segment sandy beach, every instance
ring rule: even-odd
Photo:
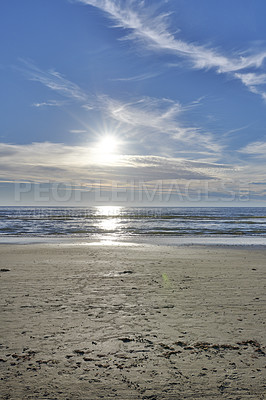
[[[1,319],[0,361],[1,371],[1,399],[62,399],[67,400],[122,399],[235,399],[265,399],[266,381],[265,271],[266,249],[253,247],[177,246],[133,245],[113,246],[77,244],[56,244],[0,245]]]

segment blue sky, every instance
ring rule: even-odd
[[[196,203],[222,205],[240,204],[265,205],[266,175],[266,5],[265,0],[239,0],[218,2],[213,0],[123,1],[115,0],[11,0],[0,3],[1,60],[0,65],[1,100],[0,117],[0,186],[1,204],[33,204],[36,188],[64,186],[64,190],[85,192],[85,197],[79,203],[96,202],[95,191],[104,191],[111,203],[119,200],[109,197],[119,186],[121,202],[127,191],[151,191],[155,196],[131,198],[131,204],[147,203],[151,197],[155,204],[169,203],[179,205]],[[111,151],[102,144],[106,137],[112,138],[115,150]],[[16,193],[23,187],[23,198]],[[72,196],[68,204],[77,203]],[[58,199],[51,198],[48,202],[57,203]]]

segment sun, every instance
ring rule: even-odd
[[[113,136],[106,136],[102,138],[101,138],[97,145],[97,149],[99,153],[107,155],[110,154],[115,154],[118,148],[118,140]]]
[[[119,142],[118,138],[112,135],[106,135],[102,137],[101,137],[95,145],[94,150],[95,161],[96,163],[105,164],[114,164],[117,159],[118,155],[120,140]]]

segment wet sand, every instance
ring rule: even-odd
[[[117,246],[54,244],[0,245],[1,322],[0,357],[1,378],[0,385],[1,399],[54,399],[74,400],[115,399],[230,399],[239,400],[246,399],[263,400],[266,392],[265,283],[266,248],[234,247],[125,245]]]

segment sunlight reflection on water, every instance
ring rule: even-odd
[[[108,220],[103,220],[99,222],[99,225],[98,225],[101,230],[108,231],[117,231],[118,229],[120,220],[116,219],[106,219]]]
[[[99,218],[97,222],[98,228],[102,235],[108,234],[108,239],[102,238],[100,243],[103,245],[109,246],[114,244],[121,236],[121,232],[120,225],[122,221],[119,217],[121,213],[123,207],[117,206],[96,206],[95,216]]]

